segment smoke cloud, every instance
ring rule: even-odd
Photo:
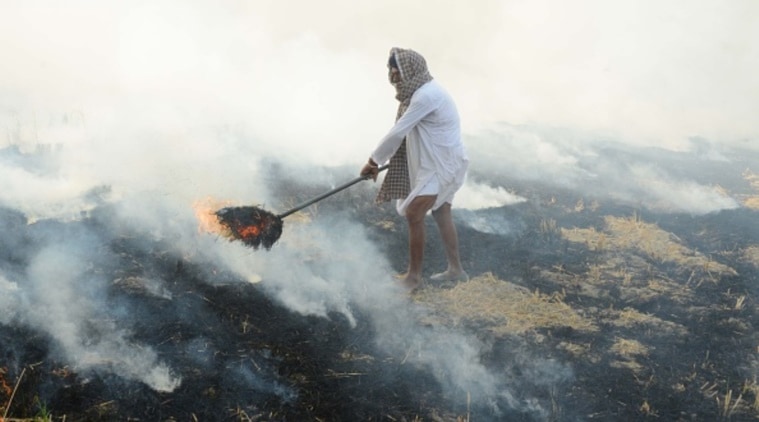
[[[752,1],[620,2],[482,1],[473,6],[456,1],[378,2],[335,0],[289,3],[270,1],[73,1],[31,0],[0,5],[0,50],[7,65],[0,68],[0,205],[22,214],[27,223],[76,220],[104,203],[113,207],[113,230],[130,228],[150,238],[170,241],[183,256],[219,263],[245,281],[258,282],[273,299],[304,315],[343,317],[355,327],[358,313],[372,314],[378,328],[377,345],[430,369],[454,396],[471,391],[476,398],[511,397],[507,402],[539,416],[545,409],[526,398],[515,399],[517,386],[505,385],[478,359],[487,346],[459,331],[428,331],[417,324],[420,317],[392,285],[390,264],[358,224],[325,217],[311,224],[289,224],[277,247],[263,255],[198,232],[192,204],[208,197],[240,204],[272,204],[275,198],[266,163],[279,162],[292,180],[335,184],[334,178],[355,177],[340,169],[360,166],[394,119],[396,104],[385,74],[385,56],[392,45],[414,48],[426,56],[432,73],[457,98],[473,170],[455,205],[465,213],[526,201],[510,192],[509,180],[576,188],[590,196],[620,198],[649,209],[702,214],[740,206],[730,193],[677,171],[662,160],[665,151],[693,152],[699,163],[730,160],[731,154],[704,153],[704,140],[712,152],[755,147],[759,57],[759,4]],[[24,256],[25,268],[0,268],[1,323],[23,323],[47,333],[66,360],[82,370],[110,371],[128,379],[142,381],[158,391],[172,391],[182,382],[156,352],[132,339],[126,323],[107,318],[105,295],[110,281],[98,275],[97,267],[113,265],[99,250],[102,240],[96,232],[67,233],[63,242],[60,227],[53,224],[39,227],[38,248]],[[558,384],[573,377],[568,367],[552,371],[535,370],[533,384]],[[497,217],[469,225],[484,232],[506,234],[520,227]],[[160,296],[162,280],[153,280],[150,291]]]

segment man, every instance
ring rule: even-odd
[[[461,281],[469,279],[460,262],[457,233],[451,214],[451,205],[455,192],[463,185],[468,165],[468,160],[461,139],[459,116],[454,102],[448,93],[430,75],[424,57],[410,49],[392,48],[388,62],[390,84],[394,85],[399,103],[395,124],[380,142],[361,171],[360,175],[369,175],[376,181],[379,165],[389,161],[388,171],[377,198],[378,203],[397,198],[397,212],[406,217],[409,230],[409,260],[407,272],[401,276],[403,285],[412,291],[421,286],[425,236],[424,217],[431,210],[443,242],[447,260],[447,270],[430,277],[436,281]]]

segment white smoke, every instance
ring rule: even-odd
[[[727,209],[734,209],[740,206],[736,200],[717,187],[706,186],[690,181],[678,181],[672,180],[658,169],[647,165],[636,165],[631,168],[632,181],[636,184],[639,191],[649,198],[649,207],[657,210],[680,212],[687,212],[699,215]]]
[[[9,324],[13,322],[18,313],[19,299],[18,295],[19,287],[17,283],[9,280],[2,274],[0,274],[0,307],[6,311],[0,314],[0,323],[5,324]]]
[[[492,187],[485,184],[477,184],[468,180],[457,194],[455,198],[456,205],[461,204],[462,208],[473,210],[487,208],[494,208],[521,203],[527,199],[506,190],[501,186]]]
[[[90,243],[94,239],[77,239],[72,237],[64,244],[52,244],[39,252],[33,257],[27,271],[25,282],[21,285],[0,278],[0,288],[3,292],[3,323],[18,322],[42,331],[51,337],[65,359],[78,371],[86,373],[90,370],[105,370],[129,379],[141,381],[158,391],[167,392],[173,391],[181,381],[165,363],[161,362],[151,348],[132,343],[128,338],[130,334],[120,324],[111,320],[103,307],[105,302],[102,296],[108,281],[94,275],[89,271],[96,263],[85,258],[89,251],[77,249]]]
[[[628,145],[657,145],[669,150],[687,150],[691,138],[698,135],[719,144],[755,148],[759,58],[759,26],[754,21],[759,5],[751,0],[654,3],[650,0],[623,5],[593,1],[483,1],[474,6],[460,1],[376,2],[329,0],[325,2],[147,1],[27,0],[0,5],[0,105],[0,145],[21,151],[0,161],[0,205],[22,212],[29,220],[77,218],[103,202],[117,204],[113,224],[133,228],[154,239],[170,240],[187,256],[219,262],[245,280],[258,281],[277,300],[303,314],[330,317],[335,312],[354,324],[357,312],[367,310],[378,317],[379,343],[394,353],[413,351],[416,361],[433,369],[440,379],[486,396],[494,393],[497,381],[477,359],[482,347],[456,331],[437,337],[417,328],[414,318],[384,323],[377,303],[395,311],[409,307],[386,277],[391,267],[360,227],[332,220],[311,225],[288,224],[280,244],[265,256],[197,232],[191,205],[198,199],[213,197],[246,205],[273,202],[263,161],[284,162],[291,179],[325,181],[329,176],[308,169],[351,165],[358,169],[394,119],[396,103],[386,79],[385,58],[390,46],[413,47],[426,56],[433,74],[457,98],[473,171],[488,177],[470,181],[457,199],[457,207],[476,209],[516,204],[524,199],[509,193],[508,178],[547,183],[644,202],[646,206],[700,214],[735,207],[737,202],[715,188],[673,176],[660,168],[616,161],[604,153],[601,138]],[[52,239],[32,256],[24,279],[0,278],[0,303],[13,311],[0,315],[2,323],[18,320],[49,333],[69,360],[81,368],[107,368],[126,378],[140,380],[160,391],[171,391],[180,381],[149,347],[129,341],[128,328],[98,321],[105,280],[92,276],[91,262],[76,249]],[[515,229],[504,224],[481,229],[501,234]],[[82,239],[83,251],[96,250],[98,239]],[[396,338],[399,327],[410,337]]]
[[[693,152],[678,152],[691,161],[685,175],[677,175],[671,159],[664,156],[665,150],[653,148],[637,148],[596,138],[589,134],[548,128],[519,127],[501,124],[497,128],[472,137],[469,143],[476,146],[472,160],[480,172],[521,181],[572,189],[584,194],[603,199],[614,199],[661,212],[681,212],[699,215],[739,207],[739,203],[726,188],[685,178],[698,175],[701,166],[729,162],[719,149],[697,142]],[[489,156],[500,156],[497,162],[490,161]],[[504,206],[510,202],[503,200]]]

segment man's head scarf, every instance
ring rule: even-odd
[[[414,92],[420,87],[433,79],[428,70],[426,61],[422,55],[410,49],[403,49],[395,47],[390,50],[390,55],[394,58],[401,76],[401,81],[394,83],[391,81],[396,89],[396,99],[400,102],[396,119],[400,118],[408,107],[411,98]]]
[[[394,62],[397,66],[401,76],[400,81],[393,83],[392,78],[390,81],[396,89],[396,98],[399,102],[396,117],[396,121],[404,114],[410,103],[411,98],[416,90],[433,79],[428,70],[426,62],[422,55],[410,49],[404,49],[395,47],[390,50],[389,64]],[[393,199],[402,199],[408,196],[410,189],[410,185],[406,154],[406,140],[404,139],[399,148],[390,160],[387,174],[379,191],[376,202],[384,202]],[[389,79],[392,73],[389,68]]]

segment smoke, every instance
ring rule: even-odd
[[[243,280],[258,283],[270,296],[298,313],[328,318],[343,317],[354,327],[360,313],[369,313],[378,326],[377,343],[386,350],[430,369],[454,396],[467,391],[479,398],[518,396],[478,359],[488,347],[460,332],[426,330],[387,276],[393,268],[362,228],[346,219],[323,217],[312,223],[288,223],[278,246],[265,254],[253,254],[241,246],[198,233],[191,204],[207,197],[239,203],[270,204],[277,199],[265,163],[280,162],[292,181],[330,182],[341,165],[359,167],[393,120],[396,104],[385,76],[385,54],[394,45],[414,48],[425,54],[433,74],[457,98],[473,174],[455,202],[465,212],[517,204],[526,200],[508,191],[512,180],[572,188],[599,198],[617,198],[652,209],[700,214],[738,207],[730,193],[700,181],[662,161],[663,151],[695,152],[700,164],[735,159],[729,154],[708,153],[689,141],[697,136],[725,148],[754,148],[759,56],[756,2],[748,1],[608,4],[590,0],[563,4],[559,2],[483,1],[475,7],[456,1],[378,3],[334,0],[324,2],[162,1],[112,2],[31,0],[0,5],[0,50],[7,65],[0,68],[0,205],[23,214],[28,223],[75,220],[106,204],[113,207],[113,231],[128,230],[173,244],[184,257],[220,264]],[[64,357],[80,370],[102,370],[145,383],[158,391],[172,391],[181,381],[155,351],[131,338],[128,325],[105,317],[105,286],[112,281],[98,276],[98,267],[115,265],[99,252],[102,241],[95,232],[80,233],[74,243],[53,224],[25,257],[24,269],[0,275],[1,323],[24,323],[50,335]],[[503,217],[490,216],[484,221],[466,218],[476,230],[507,235],[521,228]],[[545,372],[535,371],[533,383],[556,383]],[[161,279],[148,285],[159,297]]]
[[[478,402],[484,399],[495,400],[500,392],[498,387],[501,382],[496,375],[480,362],[480,357],[486,350],[486,345],[459,332],[442,327],[433,327],[421,328],[409,322],[423,317],[425,312],[391,304],[382,310],[376,309],[375,319],[379,328],[378,344],[385,350],[402,357],[401,363],[420,365],[429,369],[437,377],[450,397],[460,400],[468,393],[475,397]]]
[[[3,292],[0,296],[0,305],[4,309],[8,310],[8,312],[3,312],[0,316],[0,322],[6,325],[12,323],[17,312],[16,308],[17,304],[16,296],[19,289],[19,287],[17,283],[10,281],[2,274],[0,274],[0,292]]]
[[[297,4],[297,14],[273,1],[223,3],[162,1],[130,3],[73,1],[64,6],[46,0],[4,5],[2,45],[13,65],[0,70],[5,143],[28,148],[64,145],[64,186],[51,187],[62,200],[83,193],[94,180],[123,189],[151,189],[153,184],[186,200],[203,193],[234,200],[266,199],[265,186],[254,187],[257,156],[299,165],[359,165],[392,122],[395,104],[384,74],[384,56],[391,45],[413,46],[426,55],[433,72],[454,95],[459,104],[474,171],[530,175],[563,183],[598,174],[575,163],[588,141],[603,139],[634,145],[654,145],[675,150],[689,149],[695,136],[727,145],[750,147],[756,135],[750,123],[755,111],[750,93],[758,91],[753,72],[758,60],[752,2],[733,2],[728,8],[707,0],[687,8],[647,4],[617,8],[588,0],[571,6],[544,1],[530,3],[487,1],[474,8],[453,2],[440,2],[418,7],[437,11],[418,21],[411,12],[398,19],[396,11],[406,3],[388,2],[378,5],[333,0],[319,5]],[[435,33],[456,33],[455,41],[441,45]],[[31,199],[11,195],[28,208],[45,208]],[[545,139],[548,132],[580,134]],[[27,193],[31,191],[20,184],[7,187]],[[8,172],[6,181],[27,175]],[[478,31],[467,30],[471,21],[477,22]],[[487,129],[486,139],[473,135]],[[511,122],[516,132],[498,122]],[[415,30],[423,22],[428,30]]]
[[[526,199],[507,191],[501,186],[492,187],[485,184],[479,184],[472,182],[470,178],[456,195],[455,199],[457,204],[461,204],[462,208],[473,210],[485,208],[494,208],[508,205],[512,205],[526,201]]]
[[[679,212],[689,212],[695,214],[705,214],[726,209],[734,209],[739,207],[739,203],[715,187],[704,186],[694,182],[672,180],[658,168],[644,165],[631,167],[631,180],[636,184],[637,192],[649,198],[650,208]]]
[[[97,252],[90,247],[98,242],[93,233],[70,233],[65,243],[52,241],[31,256],[21,284],[0,277],[0,288],[3,292],[3,324],[20,323],[44,332],[50,337],[64,360],[85,375],[91,370],[111,372],[127,379],[141,381],[158,391],[170,392],[178,386],[181,379],[173,375],[171,369],[159,359],[151,348],[134,344],[129,340],[130,334],[128,328],[112,320],[104,296],[107,281],[98,276],[96,269],[109,264],[97,262]]]
[[[572,131],[567,129],[524,127],[501,124],[498,128],[473,135],[469,143],[476,145],[472,159],[477,172],[486,174],[498,184],[503,178],[574,190],[591,198],[617,201],[661,212],[675,213],[679,212],[700,215],[739,207],[739,202],[729,190],[738,186],[716,186],[716,181],[703,177],[706,168],[710,174],[713,169],[740,160],[740,151],[726,148],[732,158],[728,158],[718,148],[699,140],[692,141],[693,151],[675,153],[661,148],[639,148],[586,133]],[[488,158],[494,155],[501,157],[496,163]],[[504,197],[503,205],[510,202]]]

